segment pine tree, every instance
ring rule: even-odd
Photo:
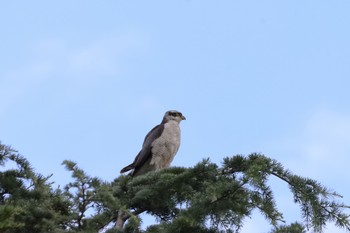
[[[97,192],[96,199],[104,214],[108,213],[108,222],[115,221],[117,229],[122,230],[123,224],[127,219],[131,219],[130,223],[124,227],[124,232],[140,232],[138,214],[145,212],[157,217],[160,222],[147,228],[145,232],[153,233],[176,232],[238,232],[243,226],[244,218],[249,217],[254,209],[258,209],[274,227],[274,232],[295,232],[299,230],[310,229],[316,232],[321,232],[328,221],[332,221],[339,227],[350,230],[349,216],[343,212],[347,206],[337,201],[341,196],[335,192],[331,192],[326,188],[314,180],[295,175],[283,168],[280,163],[263,155],[254,153],[247,156],[238,155],[225,159],[221,167],[207,160],[202,161],[192,168],[178,168],[174,167],[157,172],[152,172],[140,177],[133,178],[126,176],[121,176],[112,182],[102,185]],[[289,226],[283,226],[283,215],[277,209],[273,193],[267,182],[270,176],[276,177],[287,183],[294,196],[295,203],[299,204],[303,214],[303,224],[293,224]]]
[[[350,217],[345,212],[349,207],[340,202],[341,195],[329,190],[315,180],[294,175],[278,162],[263,155],[254,153],[247,156],[237,155],[225,158],[220,166],[206,159],[191,168],[173,167],[134,178],[123,175],[110,182],[102,181],[98,178],[89,176],[73,162],[67,160],[62,162],[74,179],[62,189],[53,189],[47,178],[35,173],[26,159],[11,148],[0,143],[0,166],[10,161],[16,162],[17,168],[0,172],[0,232],[43,232],[83,232],[168,233],[185,233],[190,232],[209,233],[238,232],[242,229],[244,219],[251,216],[253,210],[258,209],[272,225],[271,233],[303,233],[307,231],[322,232],[327,222],[334,222],[338,227],[350,231]],[[303,222],[284,225],[283,215],[276,206],[273,190],[269,187],[268,182],[271,177],[276,177],[288,185],[293,195],[295,203],[299,205],[302,211]],[[141,219],[140,214],[144,212],[154,216],[159,220],[157,224],[149,226],[144,231],[140,227]]]
[[[69,210],[69,204],[62,195],[62,193],[59,189],[53,190],[48,182],[49,177],[45,177],[35,173],[26,159],[10,147],[0,143],[0,165],[4,166],[9,162],[13,162],[16,168],[8,169],[0,172],[0,232],[7,233],[18,233],[64,232],[66,222]]]

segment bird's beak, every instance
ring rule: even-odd
[[[186,120],[186,117],[182,115],[181,118],[182,120]]]

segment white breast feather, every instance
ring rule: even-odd
[[[170,122],[164,124],[164,129],[161,136],[155,140],[152,144],[152,159],[150,163],[151,165],[155,165],[157,171],[158,170],[164,168],[169,167],[179,148],[180,144],[180,128],[178,123],[174,121],[170,121]]]

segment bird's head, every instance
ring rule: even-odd
[[[169,120],[173,120],[179,123],[183,120],[187,120],[186,119],[181,112],[174,110],[169,110],[171,111],[167,111],[164,116],[163,119],[162,123],[165,123],[171,121]]]

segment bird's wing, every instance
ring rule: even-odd
[[[143,146],[141,150],[136,157],[134,163],[134,168],[137,169],[143,165],[152,155],[151,151],[153,142],[158,138],[160,137],[164,129],[164,124],[160,124],[160,125],[155,126],[145,137],[143,144]]]

